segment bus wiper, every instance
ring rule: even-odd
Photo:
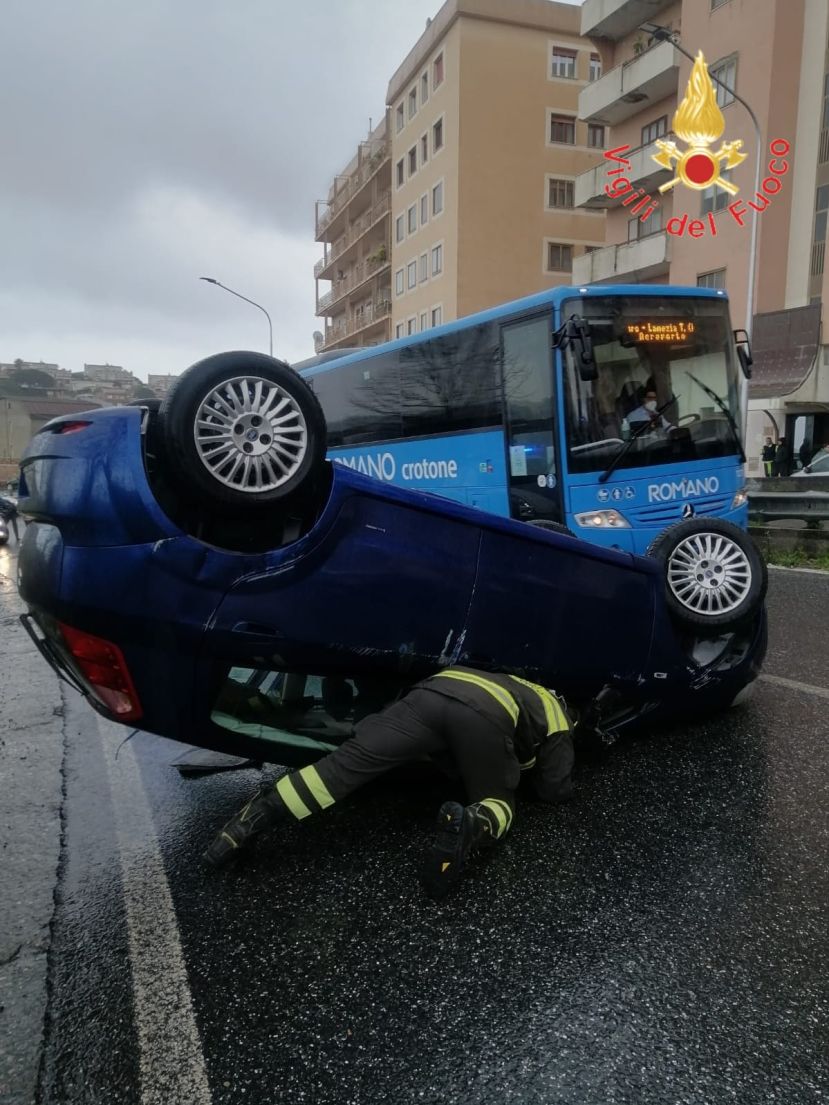
[[[741,463],[746,464],[746,458],[737,426],[732,414],[728,407],[721,397],[708,386],[698,379],[689,370],[683,370],[687,376],[711,398],[712,398],[726,417],[729,427],[738,450]]]
[[[637,439],[648,430],[652,429],[654,419],[644,422],[640,428],[634,432],[628,440],[614,456],[606,470],[598,478],[598,482],[605,483],[615,469],[627,454]],[[673,396],[654,412],[655,416],[661,416],[665,410],[677,400],[677,396]]]

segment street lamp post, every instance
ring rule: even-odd
[[[757,242],[758,211],[754,208],[751,231],[745,329],[750,339],[753,327],[753,311]],[[715,75],[709,73],[711,80],[724,89],[736,100],[742,104],[749,114],[755,129],[756,139],[755,194],[759,193],[762,156],[762,135],[760,126],[755,114],[746,101],[724,82]],[[693,63],[696,59],[678,43],[679,33],[662,26],[648,23],[639,27],[660,41],[670,41],[676,49]]]
[[[229,288],[217,280],[213,278],[203,276],[198,279],[212,284],[224,289],[233,295],[256,307],[264,313],[268,321],[269,331],[269,355],[273,357],[273,335],[271,318],[266,309],[254,301]]]

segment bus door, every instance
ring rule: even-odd
[[[504,326],[501,330],[501,356],[507,479],[511,517],[524,521],[546,520],[563,523],[564,517],[561,483],[557,460],[557,439],[555,429],[554,375],[549,311],[537,316]]]

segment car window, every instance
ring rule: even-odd
[[[810,464],[811,471],[814,473],[829,474],[829,452],[822,450],[813,458]]]

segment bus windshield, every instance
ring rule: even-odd
[[[565,349],[565,398],[568,466],[571,472],[599,472],[612,468],[634,468],[736,455],[742,452],[735,425],[739,417],[739,380],[727,302],[721,298],[611,295],[570,299],[562,304],[562,320],[578,314],[589,323],[598,375],[594,381],[581,380],[572,348]]]

